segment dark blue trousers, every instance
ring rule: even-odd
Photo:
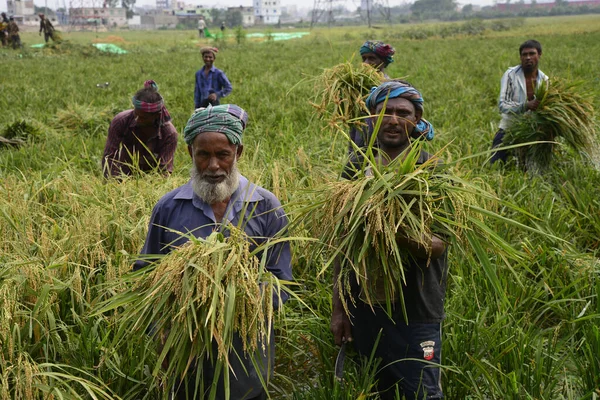
[[[490,164],[494,164],[497,161],[501,161],[506,162],[508,157],[508,150],[498,150],[492,154],[492,156],[490,160]],[[506,132],[502,129],[499,129],[495,135],[493,141],[492,145],[492,149],[502,146],[503,138]]]
[[[383,309],[376,307],[374,312],[364,303],[357,301],[356,308],[351,308],[353,326],[352,331],[355,349],[363,356],[369,357],[380,333],[379,343],[375,351],[375,357],[381,359],[377,375],[378,382],[377,386],[382,400],[395,399],[397,391],[408,399],[439,399],[443,398],[440,381],[440,368],[434,364],[441,365],[441,323],[405,323],[401,311],[390,319]]]

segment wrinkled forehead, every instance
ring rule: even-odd
[[[197,135],[192,142],[193,147],[198,150],[203,150],[216,152],[228,150],[229,151],[235,151],[237,145],[233,144],[229,139],[225,133],[212,131],[206,131],[208,132],[203,132]]]

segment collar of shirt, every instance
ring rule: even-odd
[[[232,195],[227,208],[224,219],[228,221],[234,221],[236,216],[241,212],[245,204],[249,203],[258,202],[265,198],[257,191],[258,187],[248,181],[248,179],[240,175],[239,186]],[[202,212],[207,217],[216,222],[211,206],[194,193],[192,186],[191,180],[181,188],[181,189],[173,199],[191,200],[193,205]],[[252,207],[248,208],[251,212]]]
[[[526,97],[526,82],[525,73],[521,65],[519,65],[515,67],[515,74],[516,78],[521,90],[525,95]],[[536,87],[541,84],[541,83],[547,79],[545,74],[539,69],[537,70]]]
[[[128,117],[128,126],[132,131],[137,125],[136,123],[135,110],[131,110],[131,114]],[[159,126],[158,133],[158,139],[161,140],[162,140],[162,126]]]

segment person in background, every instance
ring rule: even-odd
[[[203,17],[200,17],[199,21],[198,19],[198,25],[199,37],[201,38],[205,37],[205,31],[204,31],[206,27],[206,22],[205,22]]]
[[[385,69],[394,61],[393,57],[395,53],[395,50],[392,46],[381,41],[376,41],[368,40],[360,47],[360,52],[363,63],[370,65],[379,70],[386,79],[390,77],[385,73]]]
[[[7,26],[8,32],[8,33],[12,46],[13,49],[21,48],[22,46],[19,32],[19,28],[12,15],[9,19],[8,28]]]
[[[0,24],[0,41],[2,45],[2,47],[6,47],[8,44],[8,28],[9,20],[6,15],[7,14],[3,12],[1,13]]]
[[[390,45],[380,41],[374,41],[368,40],[360,47],[360,52],[363,63],[371,66],[379,71],[386,80],[390,78],[385,72],[385,68],[394,61],[393,57],[395,53],[395,49]],[[351,128],[349,134],[351,141],[361,148],[367,146],[372,135],[373,127],[371,119],[363,119],[364,126]],[[354,153],[354,147],[350,142],[349,147],[349,154]]]
[[[121,175],[131,175],[137,170],[144,172],[152,171],[157,169],[166,174],[170,174],[173,169],[173,159],[177,145],[178,133],[171,122],[171,118],[164,104],[164,100],[158,92],[158,87],[153,80],[147,80],[144,85],[132,98],[134,109],[121,112],[111,122],[102,160],[102,166],[105,177],[117,177]]]
[[[528,40],[520,45],[519,51],[521,63],[519,65],[509,68],[504,74],[501,80],[501,85],[499,101],[499,109],[502,116],[499,128],[493,140],[492,148],[501,147],[506,130],[510,127],[512,115],[527,112],[535,112],[541,102],[535,98],[535,91],[537,87],[548,80],[548,77],[537,67],[542,54],[542,46],[537,40]],[[490,160],[490,165],[498,161],[506,162],[508,158],[508,150],[499,150],[494,152]]]
[[[44,33],[44,38],[46,43],[48,43],[48,40],[51,39],[55,42],[54,33],[54,28],[51,22],[47,19],[43,13],[39,13],[40,20],[40,24],[39,35],[41,36],[42,30]]]
[[[204,62],[204,66],[195,73],[195,82],[194,101],[196,109],[206,107],[209,105],[220,105],[220,99],[225,97],[232,92],[232,85],[223,71],[213,66],[219,49],[213,47],[205,47],[200,50]]]

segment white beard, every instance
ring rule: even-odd
[[[240,174],[237,168],[237,161],[234,161],[232,168],[224,181],[216,184],[211,183],[205,180],[203,175],[197,169],[195,165],[193,165],[190,171],[192,182],[192,187],[195,194],[208,204],[214,204],[228,200],[238,187],[239,186]]]

